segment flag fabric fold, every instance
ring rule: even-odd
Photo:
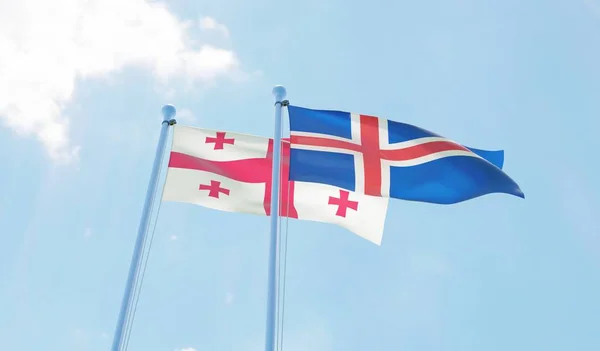
[[[469,148],[436,134],[418,127],[377,117],[340,111],[317,110],[288,105],[291,144],[290,159],[290,180],[326,184],[367,195],[441,204],[453,204],[491,193],[503,193],[525,197],[518,184],[502,171],[504,159],[503,151],[491,151]]]
[[[180,125],[175,125],[163,197],[163,201],[171,201],[195,204],[222,211],[247,213],[266,216],[270,215],[273,148],[273,139],[250,135],[204,129]],[[388,199],[366,195],[331,185],[307,182],[289,181],[289,166],[290,144],[286,139],[282,144],[282,164],[279,214],[284,217],[335,224],[379,245],[381,244],[385,219],[388,205]]]

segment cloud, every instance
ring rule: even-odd
[[[225,37],[229,37],[229,32],[228,28],[224,25],[217,22],[214,18],[208,17],[204,17],[200,19],[199,25],[201,29],[206,30],[214,30],[219,32]]]
[[[187,348],[176,349],[173,351],[198,351],[194,348],[190,347],[185,347]]]
[[[191,41],[189,33],[192,23],[180,21],[161,3],[148,0],[22,0],[18,1],[0,1],[0,122],[20,135],[36,137],[44,146],[52,159],[60,161],[70,161],[77,157],[79,148],[70,140],[70,118],[63,112],[73,97],[79,80],[103,78],[126,67],[135,66],[146,68],[162,83],[172,78],[183,77],[192,81],[209,81],[236,71],[239,65],[238,60],[233,51]],[[222,31],[228,29],[221,24],[203,19],[200,26],[211,26]]]
[[[88,239],[89,238],[92,236],[92,232],[91,228],[86,228],[84,231],[84,238]]]
[[[169,238],[170,241],[175,241],[179,238],[175,235],[171,235]]]
[[[178,109],[176,116],[177,121],[185,124],[192,125],[197,123],[198,122],[196,117],[190,109],[186,108],[181,108],[183,109]]]

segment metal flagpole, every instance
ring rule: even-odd
[[[276,340],[275,340],[277,289],[277,279],[276,275],[277,271],[279,256],[278,248],[279,240],[278,222],[279,210],[280,166],[281,131],[282,121],[282,108],[284,104],[284,99],[286,95],[286,89],[282,86],[277,85],[273,89],[273,94],[275,97],[275,123],[273,150],[272,185],[271,194],[270,217],[271,221],[270,226],[270,246],[269,253],[268,286],[267,309],[265,341],[265,351],[275,351]]]
[[[122,349],[127,316],[129,315],[131,307],[133,288],[137,279],[137,275],[140,263],[142,258],[141,254],[149,226],[151,211],[155,198],[159,172],[161,166],[160,162],[163,158],[169,127],[176,123],[175,117],[176,113],[175,107],[171,105],[166,105],[162,107],[163,120],[155,157],[146,196],[134,249],[130,265],[127,281],[116,328],[113,340],[112,351],[121,351]]]

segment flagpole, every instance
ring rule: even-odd
[[[117,324],[113,340],[112,351],[121,351],[124,339],[124,330],[126,326],[126,320],[130,313],[133,289],[137,279],[137,275],[142,256],[142,250],[148,231],[152,206],[154,202],[161,163],[165,149],[169,127],[176,123],[175,117],[176,113],[175,107],[171,105],[166,105],[162,107],[163,120],[153,166],[149,182],[144,205],[139,225],[138,232],[131,261],[127,280]]]
[[[282,119],[282,108],[285,103],[286,89],[279,85],[274,87],[272,92],[275,98],[275,119],[273,151],[272,181],[270,215],[270,242],[269,257],[268,280],[267,314],[266,319],[265,346],[265,351],[275,351],[276,312],[277,292],[277,279],[276,275],[277,271],[279,257],[278,246],[279,242],[278,221],[279,214],[280,162],[280,158]]]

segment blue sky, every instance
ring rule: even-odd
[[[453,206],[391,201],[381,248],[330,224],[289,221],[284,340],[285,351],[432,350],[600,350],[600,170],[594,150],[600,148],[600,0],[488,1],[463,0],[414,2],[307,0],[286,3],[267,0],[167,1],[164,7],[140,0],[112,1],[26,0],[0,3],[0,162],[0,229],[0,350],[107,351],[111,343],[160,126],[160,107],[171,102],[178,108],[180,123],[267,136],[273,133],[273,84],[284,84],[293,105],[365,113],[414,124],[479,149],[505,149],[505,171],[519,183],[527,199],[494,194]],[[269,218],[220,212],[185,204],[163,203],[130,342],[130,350],[263,350]]]

